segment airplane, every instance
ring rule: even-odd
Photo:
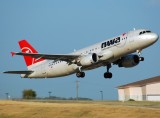
[[[158,39],[159,37],[157,34],[146,29],[136,29],[138,30],[133,30],[128,32],[101,42],[93,45],[73,52],[69,54],[43,54],[39,53],[25,40],[23,40],[19,41],[19,45],[21,50],[21,52],[11,52],[12,56],[17,55],[23,56],[27,66],[28,70],[22,71],[6,71],[3,73],[16,74],[21,74],[22,79],[23,78],[50,78],[61,77],[69,75],[74,74],[79,78],[81,78],[85,77],[85,72],[83,71],[91,70],[102,66],[106,67],[106,71],[107,70],[104,74],[104,78],[108,78],[108,79],[112,78],[112,73],[109,71],[112,65],[118,65],[119,67],[123,67],[128,68],[133,67],[139,64],[140,61],[144,61],[144,57],[141,57],[141,51],[155,43]]]

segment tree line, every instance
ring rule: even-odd
[[[55,96],[51,96],[43,98],[37,98],[37,94],[36,91],[35,91],[31,89],[25,89],[24,91],[23,89],[22,95],[22,99],[45,99],[58,100],[77,100],[77,98],[70,97],[70,98],[59,97]],[[91,100],[93,99],[80,97],[79,96],[78,100]]]

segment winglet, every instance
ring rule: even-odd
[[[15,54],[15,52],[11,52],[12,58]]]

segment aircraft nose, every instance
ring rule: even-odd
[[[156,42],[158,39],[159,38],[158,34],[154,33],[152,33],[151,36],[151,40],[154,42]]]

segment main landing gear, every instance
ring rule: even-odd
[[[84,78],[85,77],[85,73],[81,71],[81,67],[79,67],[79,72],[76,73],[76,76],[79,78]]]
[[[83,72],[77,72],[76,75],[78,78],[84,78],[85,77],[85,73]]]
[[[112,78],[112,74],[113,73],[109,72],[110,67],[111,69],[111,64],[107,64],[106,68],[107,66],[107,72],[104,73],[104,78],[107,78],[105,79],[110,78],[108,79]]]

